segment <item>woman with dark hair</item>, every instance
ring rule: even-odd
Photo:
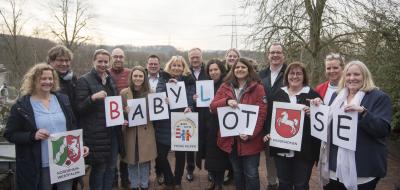
[[[228,160],[228,155],[220,149],[217,145],[217,138],[219,131],[219,125],[218,118],[217,114],[212,114],[208,111],[206,118],[211,118],[205,122],[208,129],[207,138],[206,150],[205,163],[205,167],[208,171],[209,176],[211,180],[206,189],[207,190],[222,189],[223,182],[224,178],[224,172],[228,167],[228,163],[225,161]],[[212,59],[207,63],[206,68],[206,73],[208,78],[214,81],[214,93],[216,92],[222,83],[223,79],[226,75],[227,71],[224,65],[220,60],[216,59]],[[194,95],[194,99],[196,99],[198,95]]]
[[[305,105],[304,111],[306,112],[304,120],[302,141],[301,142],[301,150],[297,152],[290,150],[273,147],[270,147],[270,153],[274,158],[276,165],[277,173],[279,181],[278,190],[301,189],[309,189],[309,182],[313,166],[318,159],[320,144],[320,140],[312,136],[311,136],[309,112],[309,99],[313,99],[320,96],[308,86],[308,76],[304,64],[298,62],[294,62],[289,64],[284,74],[284,86],[271,96],[272,101],[281,102],[286,102],[294,104],[301,104]],[[268,109],[266,122],[271,123],[272,111],[272,105],[269,105]],[[270,127],[266,129],[266,136],[264,137],[264,141],[271,140],[269,135],[271,127],[276,127],[269,125],[265,125]]]
[[[138,190],[140,185],[140,190],[147,190],[149,183],[150,164],[151,160],[155,159],[157,155],[156,148],[155,134],[152,122],[148,120],[147,124],[139,126],[129,127],[124,126],[122,132],[127,155],[121,160],[128,164],[128,170],[131,190]],[[121,90],[121,95],[126,113],[129,113],[129,107],[127,107],[127,102],[129,99],[140,98],[146,98],[150,91],[150,87],[145,69],[141,66],[134,66],[131,71],[129,81],[129,87]]]
[[[231,70],[225,78],[223,83],[218,90],[210,106],[211,112],[215,114],[217,113],[217,108],[229,106],[237,110],[239,104],[246,104],[259,106],[258,116],[253,134],[251,135],[240,134],[239,136],[223,137],[220,134],[217,141],[218,147],[229,154],[229,158],[233,167],[236,189],[248,189],[255,190],[260,189],[259,175],[258,170],[260,155],[260,153],[263,149],[262,134],[263,126],[266,114],[266,104],[264,100],[265,96],[264,88],[260,81],[260,79],[250,63],[247,59],[240,58],[239,61],[234,64]]]
[[[184,170],[185,163],[185,159],[186,151],[175,151],[175,171],[173,175],[169,162],[167,158],[169,152],[171,148],[171,119],[166,119],[164,120],[159,120],[154,122],[155,130],[156,134],[157,156],[157,162],[164,175],[165,181],[165,189],[175,189],[177,190],[182,189],[181,182]],[[195,80],[192,75],[189,67],[186,62],[182,56],[172,56],[165,66],[164,72],[160,73],[159,81],[157,85],[156,92],[167,92],[166,83],[177,83],[178,81],[182,81],[185,83],[186,93],[186,97],[192,97],[195,93]],[[191,112],[194,104],[193,98],[187,98],[188,102],[188,107],[184,108],[174,109],[170,109],[168,113],[175,112]]]

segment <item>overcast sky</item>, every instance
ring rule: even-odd
[[[96,15],[95,24],[91,30],[91,34],[94,38],[94,43],[111,45],[128,44],[136,46],[151,45],[172,45],[180,49],[185,50],[195,47],[210,50],[225,50],[231,47],[231,39],[232,27],[228,26],[220,26],[232,24],[232,14],[237,14],[237,24],[244,24],[249,22],[249,16],[243,16],[243,10],[239,8],[240,4],[240,0],[90,0],[92,8],[91,9]],[[41,0],[26,0],[24,11],[30,18],[29,23],[34,27],[36,21],[46,21],[49,17],[49,12],[43,10],[43,5],[38,5]],[[248,28],[241,26],[237,27],[239,49],[247,49],[252,48],[244,43],[244,35],[248,34]]]

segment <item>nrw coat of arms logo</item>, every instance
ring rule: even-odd
[[[51,141],[53,149],[53,160],[56,165],[67,167],[76,162],[80,159],[81,155],[80,144],[80,136],[66,135],[68,136],[63,136],[55,140]]]
[[[283,137],[288,138],[290,138],[294,136],[298,133],[300,126],[301,116],[301,112],[298,110],[293,110],[287,109],[277,108],[276,113],[276,118],[275,128],[278,134]]]

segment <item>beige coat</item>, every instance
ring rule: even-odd
[[[139,126],[131,127],[124,127],[122,133],[123,133],[124,141],[125,145],[126,155],[122,160],[129,164],[143,163],[144,162],[150,161],[156,158],[157,154],[156,146],[155,133],[152,122],[148,120],[148,124]],[[124,108],[127,104],[127,100],[133,98],[132,92],[130,88],[126,88],[120,91],[124,106]],[[138,140],[139,156],[138,155],[139,160],[135,160],[136,136],[137,133]]]

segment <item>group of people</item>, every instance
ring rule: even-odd
[[[47,62],[34,65],[25,75],[21,87],[21,96],[12,107],[4,135],[5,138],[16,145],[16,189],[52,189],[54,185],[59,189],[74,189],[82,183],[79,179],[69,180],[51,185],[50,180],[47,140],[50,134],[79,128],[83,129],[84,155],[86,164],[90,165],[89,188],[97,190],[112,189],[120,179],[122,187],[145,190],[149,188],[149,178],[151,167],[151,161],[155,160],[155,170],[158,182],[164,190],[182,189],[181,184],[186,164],[186,179],[190,181],[194,178],[193,172],[196,166],[201,169],[204,158],[204,167],[208,172],[209,183],[206,190],[223,189],[226,170],[231,172],[237,190],[253,190],[260,189],[259,165],[261,152],[265,152],[268,190],[309,189],[309,181],[314,165],[319,167],[321,185],[327,190],[346,189],[375,189],[377,182],[386,175],[387,160],[387,151],[384,139],[389,135],[392,111],[389,97],[375,86],[370,72],[363,62],[353,61],[346,64],[342,56],[334,53],[327,55],[325,61],[325,69],[328,80],[313,89],[309,84],[309,80],[305,65],[300,62],[285,63],[284,48],[281,43],[272,43],[266,54],[269,64],[265,69],[257,73],[252,60],[241,57],[238,50],[232,48],[226,52],[225,60],[213,59],[204,64],[201,49],[196,47],[188,51],[188,64],[183,56],[172,56],[162,70],[158,55],[150,55],[147,60],[146,67],[138,66],[129,69],[124,66],[125,51],[117,47],[111,53],[103,49],[95,50],[92,60],[93,68],[78,79],[71,69],[72,52],[63,46],[55,46],[49,50]],[[186,108],[172,109],[168,112],[198,112],[199,139],[197,152],[175,151],[175,167],[173,171],[167,156],[171,149],[171,119],[149,121],[144,125],[129,128],[127,118],[122,126],[106,127],[104,100],[107,96],[121,95],[123,101],[125,117],[129,112],[128,99],[146,98],[149,93],[166,92],[166,84],[184,81],[188,103]],[[358,126],[357,135],[357,142],[355,152],[333,145],[330,131],[327,142],[322,142],[311,135],[310,122],[310,104],[318,105],[323,104],[343,109],[347,112],[358,112]],[[273,102],[285,102],[293,104],[303,104],[305,111],[301,151],[295,151],[269,146],[271,126]],[[217,108],[229,106],[237,110],[239,104],[257,105],[259,109],[255,128],[252,135],[241,134],[237,136],[222,137],[219,128]],[[197,80],[214,80],[215,95],[208,109],[196,107],[197,96],[195,85]],[[333,113],[329,112],[330,121]]]

